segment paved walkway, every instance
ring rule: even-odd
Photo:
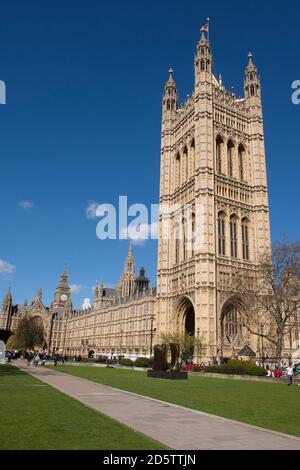
[[[98,384],[93,382],[46,368],[27,368],[22,361],[17,361],[16,365],[21,369],[29,373],[60,391],[72,397],[86,405],[122,423],[147,436],[163,443],[173,450],[221,450],[226,449],[235,450],[286,449],[300,449],[300,438],[278,433],[189,409]]]

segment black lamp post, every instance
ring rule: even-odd
[[[263,326],[261,326],[261,347],[262,361],[262,365],[264,368],[264,343],[263,338],[264,340],[263,333]]]
[[[151,323],[150,340],[150,359],[152,359],[153,347],[153,334],[155,330],[153,328],[154,315],[152,313],[151,318]]]

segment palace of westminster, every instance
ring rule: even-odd
[[[217,79],[212,72],[212,56],[207,36],[203,30],[196,48],[194,65],[195,79],[193,94],[180,107],[172,69],[165,87],[162,103],[162,122],[160,176],[160,204],[176,207],[171,217],[174,230],[183,230],[178,221],[184,208],[189,207],[194,215],[196,206],[202,206],[200,225],[203,236],[201,247],[187,247],[184,237],[162,237],[162,216],[159,222],[157,277],[157,289],[151,289],[143,267],[137,276],[131,242],[119,284],[114,290],[101,285],[95,286],[93,305],[81,310],[73,310],[67,270],[63,272],[50,307],[43,306],[41,290],[31,304],[14,305],[10,291],[5,295],[0,313],[0,329],[13,332],[24,314],[43,322],[48,351],[71,355],[98,355],[135,357],[151,355],[153,345],[161,343],[161,334],[167,332],[185,332],[201,339],[205,361],[220,357],[235,357],[243,350],[251,350],[260,358],[262,354],[259,338],[244,333],[237,326],[238,311],[229,285],[232,273],[237,270],[242,277],[253,273],[262,255],[270,250],[270,228],[260,79],[250,53],[244,77],[244,98],[238,98],[224,88],[221,77]],[[290,354],[292,344],[285,344],[285,355]]]

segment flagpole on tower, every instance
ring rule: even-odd
[[[207,17],[207,21],[208,29],[207,33],[209,34],[207,34],[208,38],[208,42],[210,42],[210,17]]]

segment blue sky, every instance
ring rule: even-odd
[[[161,98],[168,69],[171,65],[182,102],[193,89],[193,56],[201,25],[207,16],[211,16],[211,33],[215,71],[222,74],[225,86],[241,95],[243,74],[249,50],[253,52],[262,80],[272,233],[273,241],[278,240],[284,232],[291,239],[299,239],[299,129],[300,107],[291,103],[291,82],[300,78],[299,25],[296,8],[287,2],[273,8],[266,2],[252,1],[245,10],[240,1],[150,1],[137,0],[102,2],[94,0],[80,1],[53,0],[49,2],[13,0],[1,4],[0,51],[0,79],[7,83],[7,105],[0,106],[1,166],[0,203],[1,224],[0,237],[0,259],[16,267],[13,273],[0,272],[0,297],[12,285],[14,302],[22,302],[26,296],[30,301],[39,287],[43,287],[45,304],[50,302],[64,264],[68,264],[71,284],[83,286],[81,292],[73,297],[75,306],[81,305],[83,297],[91,297],[96,279],[112,285],[118,280],[128,248],[127,241],[99,241],[96,236],[96,220],[86,218],[86,208],[90,201],[116,203],[119,195],[127,195],[129,203],[139,202],[149,205],[158,201]],[[156,241],[134,248],[137,266],[144,265],[154,285],[156,281]]]

